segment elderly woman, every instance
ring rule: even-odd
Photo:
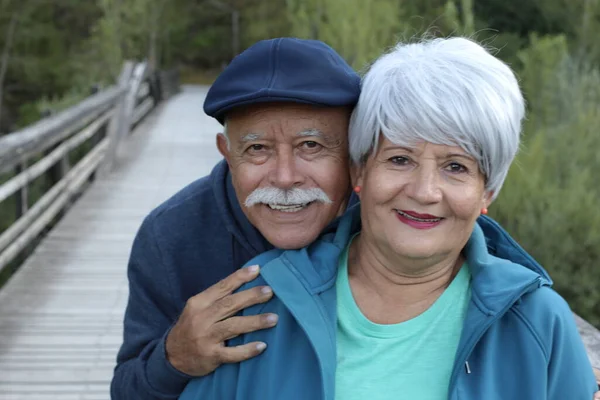
[[[567,303],[552,289],[548,274],[495,223],[483,216],[499,192],[518,148],[525,103],[512,70],[477,44],[462,37],[399,45],[374,63],[364,79],[361,97],[351,119],[349,142],[354,188],[361,202],[343,216],[336,234],[326,236],[300,251],[270,251],[249,263],[262,265],[260,278],[249,286],[270,285],[276,295],[270,302],[244,310],[244,314],[275,313],[280,318],[277,327],[231,339],[230,346],[253,342],[269,344],[264,354],[243,363],[224,365],[210,375],[191,382],[180,399],[432,399],[590,400],[598,387]]]

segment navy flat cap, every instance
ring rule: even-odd
[[[360,78],[344,59],[329,46],[320,41],[291,38],[278,38],[258,42],[237,56],[232,61],[219,76],[211,87],[204,102],[204,112],[223,123],[225,115],[231,109],[246,105],[265,102],[289,102],[333,107],[338,106],[355,106],[360,93]]]

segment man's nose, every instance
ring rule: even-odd
[[[291,147],[277,149],[275,163],[275,167],[270,176],[270,184],[281,189],[290,189],[300,185],[304,182],[304,177],[299,171],[296,158]]]
[[[430,204],[440,202],[442,199],[442,191],[440,185],[440,178],[438,168],[421,166],[422,167],[417,168],[411,178],[411,181],[408,186],[408,195],[421,204]]]

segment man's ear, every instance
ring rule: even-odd
[[[227,138],[223,133],[219,133],[216,138],[216,141],[217,147],[222,156],[224,157],[228,164],[230,164],[230,155],[229,142]]]

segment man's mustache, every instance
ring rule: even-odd
[[[295,188],[287,190],[273,187],[257,188],[248,196],[244,203],[247,208],[261,203],[266,204],[293,205],[306,204],[315,201],[322,202],[328,204],[332,202],[325,192],[319,188],[311,188],[307,189]]]

